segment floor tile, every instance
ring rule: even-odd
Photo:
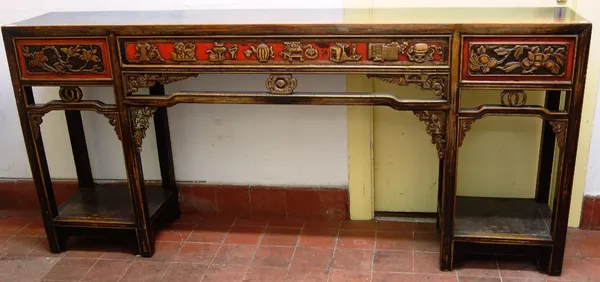
[[[10,239],[13,235],[0,235],[0,246]]]
[[[165,273],[169,264],[168,262],[142,261],[136,261],[130,266],[123,277],[120,281],[123,282],[130,282],[134,281],[147,282],[159,281]]]
[[[337,241],[338,229],[308,229],[306,228],[302,230],[298,243],[298,246],[307,247],[316,247],[333,248]]]
[[[377,231],[376,250],[394,250],[413,251],[414,248],[413,243],[413,232],[397,232],[381,231]]]
[[[263,282],[274,281],[272,282],[280,281],[284,281],[286,277],[287,271],[287,267],[265,267],[251,266],[247,271],[244,276],[243,281],[246,282]]]
[[[532,262],[524,261],[508,261],[499,261],[498,263],[500,271],[500,275],[504,281],[505,278],[512,278],[535,279],[540,279],[544,278],[548,275],[541,272]]]
[[[292,260],[291,267],[301,269],[325,269],[330,267],[332,261],[333,253],[333,248],[324,248],[302,247],[297,247],[294,253]]]
[[[372,281],[375,282],[399,282],[420,281],[424,281],[422,280],[414,280],[414,275],[411,273],[393,273],[377,272],[373,272],[372,275]]]
[[[467,276],[459,276],[458,279],[459,282],[499,282],[503,281],[499,278],[497,277],[485,277]]]
[[[138,258],[141,260],[154,261],[172,261],[176,256],[182,248],[183,243],[179,242],[166,242],[163,241],[155,243],[155,252],[153,256],[149,258],[142,257]]]
[[[231,227],[227,226],[214,226],[210,227],[197,228],[193,230],[187,240],[187,242],[193,242],[214,243],[222,243],[227,236],[228,232]]]
[[[32,258],[0,258],[0,281],[38,281],[61,259],[57,258],[30,257]]]
[[[194,230],[195,224],[187,223],[176,223],[171,225],[166,228],[160,230],[156,236],[156,241],[178,242],[182,243],[186,241],[193,230]]]
[[[454,282],[458,280],[456,275],[453,271],[445,274],[435,274],[419,273],[415,273],[414,276],[414,281],[418,282],[419,281],[427,281],[448,282]]]
[[[250,265],[258,247],[253,245],[229,245],[223,244],[212,263],[216,265],[241,266],[248,266]]]
[[[600,236],[587,236],[579,240],[576,244],[576,246],[581,257],[586,258],[600,258]]]
[[[552,280],[542,279],[536,279],[518,278],[502,278],[502,282],[543,282],[550,281]]]
[[[325,268],[326,269],[311,269],[297,268],[293,266],[288,270],[287,276],[285,280],[287,282],[327,282],[329,274],[329,270]]]
[[[64,252],[56,253],[52,253],[50,250],[48,242],[45,238],[44,240],[39,243],[38,244],[27,256],[30,257],[64,257],[66,253]]]
[[[330,275],[329,281],[332,282],[356,282],[371,281],[371,275],[370,271],[362,272],[351,271],[347,270],[343,270],[333,269]]]
[[[221,266],[211,265],[206,272],[206,274],[202,282],[238,282],[242,281],[246,270],[246,268],[242,268],[237,266]]]
[[[375,240],[375,231],[363,230],[340,230],[337,244],[337,248],[348,249],[368,249],[370,250],[374,248]]]
[[[456,270],[459,276],[466,276],[489,277],[500,277],[500,273],[498,267],[498,263],[494,260],[483,260],[485,261],[477,260],[470,260],[463,263],[463,264],[456,267]]]
[[[405,232],[413,232],[415,229],[415,223],[413,222],[407,222],[385,221],[380,221],[378,222],[377,223],[377,230],[384,231]]]
[[[29,218],[24,218],[12,217],[10,218],[0,218],[0,234],[3,235],[11,235],[16,234],[32,220]]]
[[[580,258],[565,258],[563,262],[563,268],[562,273],[560,277],[547,277],[548,280],[569,280],[582,281],[587,279],[587,272],[586,267]]]
[[[198,243],[188,243],[190,242],[184,244],[180,251],[176,256],[174,260],[178,262],[195,263],[208,264],[212,261],[216,254],[219,249],[220,245],[216,244]]]
[[[335,252],[332,265],[333,269],[349,270],[354,271],[370,271],[373,261],[373,251],[369,250],[357,250],[337,249]]]
[[[41,220],[32,220],[17,233],[17,235],[26,236],[34,236],[45,237],[46,235],[45,231],[44,226]]]
[[[376,251],[374,256],[373,265],[373,271],[384,272],[413,272],[413,252],[397,251]]]
[[[34,249],[35,249],[38,244],[45,239],[42,237],[32,237],[18,236],[14,236],[6,241],[0,248],[0,252],[10,256],[25,256],[30,253]]]
[[[229,244],[238,244],[255,245],[259,243],[260,239],[265,228],[263,227],[257,227],[237,226],[233,226],[229,232],[228,236],[225,239],[224,243]]]
[[[345,221],[341,223],[340,228],[340,229],[347,230],[376,230],[377,226],[377,221],[371,220],[353,220],[349,221]]]
[[[208,229],[209,230],[215,227],[221,228],[224,227],[230,227],[234,224],[235,218],[224,219],[210,218],[203,218],[203,219],[195,221],[194,223],[196,224],[195,230],[204,230]]]
[[[305,220],[301,219],[294,219],[276,218],[272,218],[269,223],[269,227],[274,227],[293,228],[301,228],[305,225]]]
[[[427,253],[415,252],[413,258],[414,264],[413,269],[414,267],[414,273],[437,274],[447,274],[450,272],[440,270],[439,254],[435,253]],[[451,273],[455,276],[453,271],[449,273]]]
[[[416,232],[437,232],[437,230],[436,223],[428,222],[416,222],[414,228]]]
[[[101,240],[96,238],[74,237],[69,242],[69,247],[66,253],[65,252],[65,257],[86,258],[100,258],[104,253],[106,249],[106,240]]]
[[[129,261],[121,260],[99,260],[83,278],[82,281],[97,282],[104,282],[119,281],[133,262]]]
[[[341,227],[342,222],[338,220],[328,220],[330,221],[325,220],[321,220],[313,221],[315,220],[310,220],[305,222],[304,226],[304,230],[315,230],[332,229],[337,230]]]
[[[44,277],[44,279],[53,280],[79,280],[83,278],[92,268],[96,263],[98,259],[89,259],[67,258],[62,258]]]
[[[253,266],[283,267],[289,266],[292,256],[294,252],[294,247],[265,246],[260,245],[252,263]]]
[[[250,226],[261,227],[265,227],[269,225],[270,219],[266,218],[238,218],[234,221],[233,225],[236,226]]]
[[[431,233],[415,232],[413,236],[414,236],[414,250],[422,252],[439,252],[440,247],[439,238],[439,234],[435,233]]]
[[[586,271],[586,273],[588,277],[600,279],[600,259],[584,259],[583,258],[582,263]]]
[[[300,233],[300,229],[294,228],[284,228],[270,227],[266,229],[261,242],[261,245],[274,246],[296,246]]]
[[[161,281],[172,282],[176,282],[201,281],[205,274],[208,267],[204,264],[180,263],[175,262],[170,264],[166,273],[163,277]]]

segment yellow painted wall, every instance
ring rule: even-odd
[[[361,218],[369,218],[373,214],[369,210],[374,204],[386,210],[394,210],[391,205],[400,204],[403,211],[434,211],[437,168],[433,146],[426,137],[422,138],[415,134],[424,131],[410,114],[375,108],[373,112],[373,128],[367,131],[375,139],[365,143],[373,145],[373,154],[374,174],[369,174],[369,181],[375,186],[371,189],[376,195],[370,194],[368,201],[355,199],[362,202],[351,201],[351,217],[356,219]],[[467,195],[532,197],[535,186],[535,171],[537,164],[540,124],[538,120],[533,119],[515,124],[508,121],[509,117],[492,117],[477,121],[468,135],[459,156],[459,194]],[[593,35],[580,137],[569,226],[578,226],[583,193],[593,114],[600,68],[600,59],[596,50],[596,39]],[[438,1],[432,0],[410,1],[376,0],[346,0],[345,6],[349,8],[358,7],[463,6],[500,6],[498,1]],[[600,17],[596,12],[600,4],[595,1],[569,0],[566,5],[571,7],[593,22]],[[559,5],[553,0],[517,1],[502,1],[502,6],[554,6]],[[379,82],[365,82],[361,87],[363,91],[371,85],[371,89],[380,91],[389,87]],[[355,178],[363,177],[355,170],[350,169],[350,188],[352,196],[353,187],[351,183],[360,182]],[[349,152],[352,166],[353,154],[360,151],[355,145]],[[354,131],[352,136],[349,133],[349,144],[353,144],[353,136],[365,136]],[[487,156],[490,161],[485,164],[481,163],[478,156]],[[386,190],[386,196],[378,199],[377,190]],[[414,157],[414,151],[422,152],[424,160]],[[413,151],[403,152],[398,148],[409,146]],[[516,157],[524,158],[520,165],[514,165]],[[353,111],[348,111],[348,121],[354,120]],[[403,157],[406,162],[398,162],[396,157]],[[411,131],[411,138],[401,134]],[[389,187],[401,187],[394,190],[388,192]],[[484,99],[498,99],[493,95]],[[394,195],[405,200],[394,200]],[[347,91],[357,91],[353,87]],[[509,129],[506,124],[512,124]]]

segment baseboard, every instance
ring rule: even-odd
[[[582,206],[582,210],[580,226],[581,229],[596,230],[600,230],[600,196],[584,195]]]
[[[253,218],[267,217],[272,218],[323,220],[345,220],[349,218],[349,207],[348,190],[342,186],[337,188],[280,186],[223,185],[183,182],[178,184],[181,208],[184,215],[199,215],[203,217],[224,218],[236,217]],[[37,194],[32,179],[0,179],[0,210],[4,214],[32,214],[39,213],[39,206]],[[63,203],[78,187],[77,180],[52,180],[57,205]],[[121,184],[125,181],[101,181],[107,183]],[[161,185],[156,181],[148,181],[146,185]]]

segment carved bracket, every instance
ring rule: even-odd
[[[104,113],[103,115],[109,120],[109,124],[113,127],[117,135],[117,137],[120,141],[121,139],[121,135],[120,126],[118,122],[118,113]]]
[[[446,143],[445,139],[446,127],[446,113],[441,111],[414,111],[414,113],[419,119],[426,124],[426,131],[432,138],[431,142],[436,145],[436,148],[438,152],[438,158],[443,159],[445,155],[445,151]]]
[[[458,143],[458,147],[461,147],[464,139],[466,135],[466,131],[467,133],[471,128],[472,123],[473,123],[477,120],[475,119],[460,119],[459,122],[459,126],[458,131],[459,129],[459,134],[457,142]]]
[[[151,87],[157,84],[155,83],[167,84],[178,81],[183,80],[197,76],[197,74],[171,74],[165,73],[161,74],[126,74],[127,88],[127,93],[134,93],[140,89],[138,88]]]
[[[445,93],[446,89],[446,83],[447,79],[446,76],[433,75],[411,74],[382,75],[374,74],[367,74],[367,78],[376,78],[385,82],[396,84],[402,86],[406,86],[411,84],[416,85],[423,90],[430,90],[434,91],[435,95],[445,99],[447,98]]]
[[[150,107],[132,107],[130,110],[130,116],[132,121],[133,129],[133,135],[134,143],[138,152],[142,152],[142,146],[143,140],[146,136],[146,130],[150,127],[149,119],[153,116],[157,109]]]
[[[41,124],[43,121],[43,117],[46,113],[29,113],[29,117],[30,125],[33,135],[33,139],[37,139],[40,137],[41,133]]]
[[[566,138],[567,121],[563,120],[556,120],[554,121],[549,121],[549,123],[552,127],[554,133],[555,133],[556,137],[556,141],[558,146],[560,150],[564,150],[564,149]]]

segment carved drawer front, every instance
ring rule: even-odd
[[[439,38],[408,38],[362,39],[358,38],[348,39],[328,39],[328,40],[304,38],[300,39],[245,39],[227,40],[198,38],[166,39],[158,39],[120,38],[121,54],[123,65],[168,65],[207,66],[248,65],[259,68],[265,68],[283,66],[323,65],[327,66],[344,65],[401,66],[405,65],[442,66],[448,66],[448,36]]]
[[[15,40],[19,60],[21,76],[24,79],[63,80],[75,79],[106,80],[112,77],[107,43],[105,39],[86,39],[19,39]]]
[[[524,81],[571,82],[573,75],[573,68],[576,42],[575,37],[463,37],[463,52],[462,81]]]

